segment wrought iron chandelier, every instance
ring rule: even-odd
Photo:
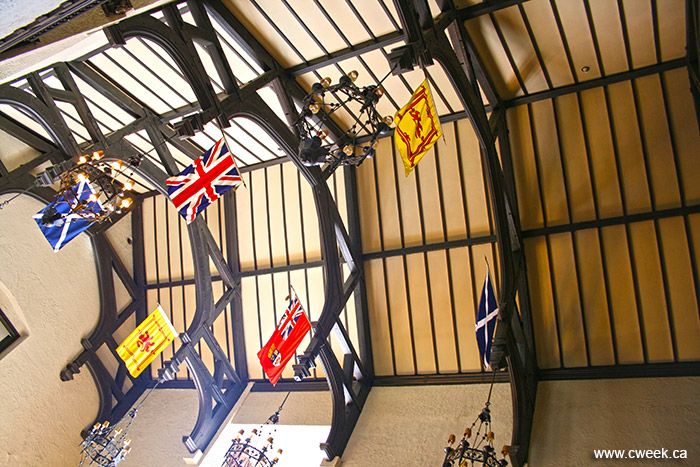
[[[237,435],[232,441],[231,445],[225,456],[222,467],[270,467],[276,465],[279,461],[279,457],[283,453],[282,449],[277,449],[276,455],[273,459],[269,459],[272,454],[274,441],[273,435],[264,440],[262,431],[264,426],[271,425],[276,425],[279,421],[279,416],[282,409],[290,394],[289,392],[276,412],[268,418],[264,425],[254,429],[246,436],[245,430],[240,430]]]
[[[490,398],[492,394],[496,371],[494,370],[487,400],[485,406],[470,427],[467,427],[459,443],[453,447],[456,440],[455,435],[451,434],[448,439],[448,444],[444,449],[446,455],[442,467],[465,467],[477,465],[482,465],[492,467],[504,467],[508,465],[506,458],[509,454],[509,445],[504,445],[501,451],[502,458],[498,461],[494,446],[495,435],[491,430]]]
[[[358,71],[352,71],[340,78],[338,84],[332,85],[329,77],[313,84],[310,93],[303,99],[301,112],[294,125],[300,137],[299,156],[303,164],[309,166],[329,164],[329,173],[341,165],[360,165],[365,158],[374,156],[378,138],[388,132],[393,121],[391,116],[382,117],[376,109],[376,105],[385,92],[381,84],[359,87],[354,83],[358,76]],[[345,108],[349,102],[360,103],[360,110],[354,125],[334,141],[330,141],[327,124],[332,114],[341,108]],[[338,102],[326,103],[325,98],[328,93],[334,96]],[[365,130],[367,134],[359,137],[360,130]]]
[[[128,176],[125,182],[119,180],[125,176],[124,171],[126,166],[122,162],[116,161],[109,163],[102,161],[104,155],[103,151],[96,151],[90,156],[84,155],[79,158],[77,164],[71,164],[54,166],[39,176],[38,181],[39,185],[50,185],[58,180],[59,188],[56,198],[58,202],[66,202],[70,210],[69,215],[76,215],[92,223],[102,223],[114,213],[120,214],[131,206],[133,202],[128,193],[134,187],[134,183]],[[58,221],[66,215],[60,213],[54,208],[48,208],[41,219],[42,224],[50,225]],[[87,182],[91,188],[89,197],[85,197],[78,189],[82,182]],[[136,167],[140,162],[140,157],[133,157],[128,162],[127,166]]]
[[[128,430],[132,423],[138,411],[137,407],[127,413],[128,423],[123,428],[121,421],[116,425],[110,426],[109,422],[100,423],[96,423],[85,439],[81,442],[81,460],[79,466],[82,466],[86,462],[90,465],[94,465],[112,467],[116,467],[126,456],[131,450],[131,439],[127,436]]]

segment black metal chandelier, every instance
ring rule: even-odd
[[[131,450],[131,439],[127,436],[129,427],[130,427],[138,411],[138,407],[128,412],[127,416],[128,420],[125,427],[122,424],[123,419],[116,425],[110,425],[108,421],[101,423],[96,423],[81,444],[81,460],[79,466],[87,462],[87,465],[94,465],[110,467],[116,467],[126,456]]]
[[[70,161],[50,168],[38,177],[37,184],[46,186],[59,182],[59,189],[56,197],[57,201],[65,203],[69,206],[69,215],[74,215],[93,223],[102,223],[114,213],[120,214],[127,209],[134,203],[128,192],[133,189],[134,183],[129,177],[123,182],[119,180],[125,176],[124,171],[126,166],[135,167],[140,163],[140,157],[135,157],[129,160],[127,164],[117,161],[107,163],[102,160],[104,155],[103,151],[96,151],[90,156],[84,155],[79,157],[77,163]],[[49,206],[44,213],[41,219],[42,224],[50,225],[66,215]],[[77,188],[84,182],[90,184],[90,193],[88,197]]]
[[[494,445],[495,436],[491,429],[491,413],[489,408],[490,404],[491,390],[485,406],[470,427],[466,429],[459,443],[453,447],[456,440],[455,435],[451,434],[448,439],[448,444],[444,449],[446,455],[442,467],[465,467],[477,465],[482,465],[492,467],[504,467],[508,465],[506,458],[509,454],[509,445],[504,445],[501,451],[502,458],[498,460]]]
[[[279,462],[279,457],[283,453],[282,449],[277,449],[275,457],[271,459],[274,441],[273,435],[263,440],[263,427],[269,425],[276,425],[279,421],[280,413],[290,394],[289,392],[276,412],[261,426],[252,430],[247,436],[245,430],[240,430],[237,435],[232,441],[231,445],[225,456],[222,467],[271,467],[275,465]]]
[[[382,117],[376,109],[376,105],[385,92],[381,84],[358,87],[354,83],[358,75],[357,71],[352,71],[340,78],[338,84],[332,85],[329,77],[313,84],[310,93],[303,99],[301,112],[294,125],[300,137],[299,156],[303,164],[309,166],[329,164],[327,171],[331,172],[340,165],[360,165],[365,158],[374,156],[378,138],[388,132],[393,121],[391,116]],[[354,125],[334,141],[330,140],[327,124],[332,114],[352,101],[360,104],[360,110]],[[338,102],[327,103],[325,99],[327,94],[332,95]],[[360,130],[367,132],[360,137]]]

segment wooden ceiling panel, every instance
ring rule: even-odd
[[[550,3],[546,0],[533,0],[522,3],[522,5],[533,32],[535,38],[536,44],[540,51],[552,84],[555,87],[571,84],[573,81],[572,73],[567,58],[563,43],[559,37],[559,33],[556,21]],[[529,91],[537,90],[528,87]]]
[[[598,214],[601,218],[620,216],[623,212],[614,143],[607,108],[608,101],[607,96],[607,91],[602,88],[596,88],[581,93],[581,102],[583,110],[583,118],[585,122],[587,139],[592,169],[592,181],[595,187],[595,197]]]
[[[435,330],[435,341],[438,365],[438,372],[442,374],[449,373],[457,373],[461,366],[458,343],[459,337],[456,325],[457,306],[453,300],[452,294],[453,286],[449,268],[450,264],[449,251],[435,251],[427,253],[427,261],[429,277],[428,287],[430,292],[430,308]],[[465,338],[472,338],[472,336],[461,336]]]
[[[444,209],[445,230],[444,234],[446,241],[463,238],[469,234],[466,228],[466,216],[464,204],[464,193],[461,176],[463,172],[458,155],[455,136],[455,124],[442,125],[443,138],[438,139],[435,155],[439,168],[439,180],[438,184]]]
[[[587,139],[588,135],[584,134],[583,122],[581,118],[580,97],[571,94],[554,99],[554,109],[557,119],[557,132],[561,149],[564,179],[567,197],[567,207],[570,212],[571,222],[577,222],[596,219],[596,213],[591,183],[591,175],[589,171],[589,156],[587,152]]]
[[[409,287],[408,291],[411,304],[411,314],[414,333],[414,344],[416,351],[416,373],[421,374],[434,374],[440,370],[437,358],[434,323],[431,318],[431,305],[428,293],[426,271],[427,260],[424,254],[406,255]]]
[[[598,66],[596,53],[588,24],[585,20],[586,14],[583,2],[579,1],[559,0],[555,2],[560,17],[564,32],[566,41],[569,47],[575,72],[579,81],[584,81],[594,79],[601,76],[601,71]],[[583,71],[582,67],[588,67],[589,71]]]
[[[539,188],[537,168],[535,160],[534,145],[530,121],[531,112],[529,106],[519,106],[508,110],[507,114],[510,140],[510,144],[513,149],[513,164],[517,198],[519,202],[519,211],[523,229],[535,228],[544,226],[544,220]]]
[[[659,37],[661,53],[661,60],[666,61],[685,56],[686,50],[686,40],[685,0],[665,0],[661,1],[657,0],[656,4],[658,15],[658,19]]]
[[[539,368],[559,368],[562,364],[560,353],[557,320],[552,293],[551,274],[548,248],[546,239],[541,237],[526,240],[524,244],[528,269],[528,284],[530,296],[537,359]]]
[[[473,371],[481,368],[480,357],[476,339],[472,335],[472,331],[475,327],[477,304],[481,290],[477,286],[484,278],[475,275],[473,261],[483,262],[481,257],[474,254],[471,248],[457,248],[448,250],[450,261],[451,288],[453,305],[455,310],[455,321],[458,332],[458,352],[460,365],[459,372]]]
[[[368,312],[375,374],[379,376],[396,374],[395,364],[393,359],[392,336],[393,331],[389,322],[389,312],[386,295],[384,264],[382,260],[364,261],[367,292]]]
[[[657,237],[654,222],[631,223],[629,228],[634,257],[634,271],[637,275],[639,300],[636,305],[640,311],[644,329],[643,336],[647,345],[648,361],[653,362],[674,361],[674,355],[669,319],[665,300],[665,293],[657,242]]]
[[[635,294],[635,288],[630,259],[630,247],[628,243],[628,231],[626,226],[612,226],[602,229],[602,235],[605,252],[605,264],[609,272],[608,276],[611,305],[614,321],[614,335],[617,343],[618,353],[618,360],[620,364],[644,363],[644,357]]]
[[[650,65],[657,62],[655,52],[655,35],[648,32],[654,30],[651,7],[651,2],[641,2],[637,1],[623,0],[620,13],[624,15],[626,29],[629,36],[629,43],[632,61],[632,68],[637,68]]]
[[[589,2],[591,14],[592,24],[595,30],[599,45],[600,57],[606,75],[622,72],[628,70],[628,65],[619,11],[616,2],[601,0],[597,0]]]
[[[396,364],[395,374],[402,375],[410,375],[415,374],[416,350],[413,345],[414,332],[412,318],[412,307],[408,301],[407,288],[411,288],[411,284],[407,282],[405,259],[401,257],[390,257],[385,260],[384,267],[387,301],[385,307],[391,322],[392,338],[392,350]]]
[[[563,178],[563,171],[561,155],[558,145],[559,135],[554,107],[551,101],[545,101],[532,104],[531,123],[536,146],[535,157],[543,204],[543,210],[545,225],[560,225],[570,222],[567,204],[566,189]]]
[[[420,221],[422,225],[424,233],[423,243],[433,243],[443,241],[445,238],[443,224],[444,220],[443,215],[443,201],[438,188],[438,176],[436,168],[436,152],[434,148],[427,152],[419,164],[410,176],[415,176],[418,187],[420,210]]]
[[[619,170],[622,178],[625,208],[625,213],[643,212],[648,211],[651,206],[649,194],[649,187],[646,182],[646,174],[640,134],[638,125],[634,123],[637,119],[635,108],[635,99],[632,86],[629,81],[609,86],[612,117],[618,149],[619,161]]]
[[[683,361],[696,360],[700,359],[700,315],[698,311],[698,291],[693,281],[692,265],[687,236],[683,218],[671,218],[659,220],[659,227],[661,250],[665,263],[665,271],[667,290],[667,294],[672,311],[673,327],[677,346],[678,360]]]
[[[676,167],[674,150],[669,133],[669,124],[666,114],[663,93],[658,75],[653,75],[636,80],[637,88],[639,95],[639,110],[642,129],[643,139],[654,198],[654,209],[666,209],[681,206],[679,187],[679,180]]]
[[[580,296],[577,259],[586,252],[579,252],[573,242],[571,233],[562,234],[552,235],[548,238],[549,243],[552,280],[552,285],[554,293],[554,312],[557,316],[557,321],[561,346],[562,366],[567,368],[572,367],[584,367],[589,365],[587,350],[586,333]]]
[[[677,167],[680,173],[685,204],[697,204],[700,200],[700,183],[696,183],[700,178],[700,166],[697,162],[697,141],[700,141],[700,135],[696,121],[692,116],[695,111],[693,103],[687,92],[688,75],[685,69],[673,70],[662,75],[662,88],[668,101],[668,112],[671,129],[672,143],[677,155]]]
[[[521,82],[522,91],[516,94],[531,93],[544,90],[549,88],[542,68],[538,60],[532,41],[529,36],[520,8],[506,8],[493,13],[493,22],[501,31],[505,42],[508,46]]]
[[[580,286],[580,296],[585,327],[585,335],[589,358],[589,365],[594,366],[616,364],[613,335],[611,329],[611,318],[607,300],[606,272],[603,268],[603,260],[601,252],[601,237],[598,229],[586,229],[574,233],[574,246],[579,253],[576,264],[578,268],[578,278]],[[569,271],[564,275],[570,275]]]

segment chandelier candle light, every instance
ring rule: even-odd
[[[329,164],[328,174],[341,165],[360,165],[365,158],[374,156],[378,138],[388,132],[393,121],[391,116],[382,117],[376,109],[376,105],[384,94],[384,88],[379,84],[360,87],[354,84],[358,76],[358,71],[352,71],[345,75],[341,76],[337,84],[331,85],[330,77],[313,84],[310,93],[304,98],[300,115],[294,124],[300,136],[299,157],[304,165],[311,166]],[[335,141],[330,141],[328,129],[322,127],[327,126],[331,115],[351,102],[360,103],[359,114],[356,118],[356,123]],[[328,92],[337,98],[338,102],[326,103],[324,98]],[[368,133],[360,138],[358,127]],[[366,142],[363,146],[362,141]]]

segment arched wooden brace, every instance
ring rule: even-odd
[[[182,26],[183,21],[175,5],[171,4],[163,8],[166,17],[171,24],[170,27],[161,21],[149,15],[144,14],[129,18],[114,25],[109,26],[104,30],[112,46],[118,46],[125,45],[128,38],[139,37],[152,41],[162,47],[180,69],[191,87],[202,109],[218,108],[219,102],[212,85],[191,41],[192,37],[185,37]],[[209,37],[209,42],[218,42],[210,23],[208,30],[201,27],[206,25],[200,25],[201,35]],[[225,57],[222,53],[214,62],[226,64],[224,69],[229,69]],[[231,80],[231,75],[224,74],[222,78],[224,83]],[[227,127],[229,123],[222,120],[220,124]]]
[[[8,84],[0,85],[0,104],[7,104],[19,110],[40,124],[47,132],[56,145],[63,151],[66,157],[70,157],[77,156],[79,151],[76,143],[65,122],[45,104],[38,98],[27,92]]]
[[[365,367],[356,352],[339,317],[347,301],[362,279],[360,256],[350,239],[326,182],[326,176],[319,167],[308,167],[302,164],[298,157],[298,140],[290,128],[281,121],[256,93],[239,103],[230,118],[238,116],[246,117],[259,125],[281,146],[311,186],[319,222],[322,256],[324,264],[325,301],[318,322],[314,324],[314,336],[297,363],[293,366],[296,380],[310,376],[310,369],[314,367],[314,360],[320,356],[331,392],[333,411],[331,427],[328,438],[321,446],[329,460],[342,454],[356,424],[373,383],[373,373]],[[331,348],[329,341],[331,331],[335,333],[344,354],[342,366]],[[338,252],[339,248],[350,271],[350,277],[344,282]]]
[[[61,379],[65,381],[71,380],[83,364],[87,364],[98,390],[100,402],[96,421],[109,420],[113,422],[121,418],[142,393],[146,385],[133,384],[127,392],[122,391],[126,376],[125,369],[119,371],[114,378],[96,355],[96,351],[106,342],[113,352],[117,345],[110,341],[112,334],[136,309],[141,303],[142,299],[133,280],[104,234],[104,229],[93,228],[87,229],[90,235],[97,269],[100,299],[100,310],[97,325],[89,337],[81,341],[84,351],[61,372]],[[0,102],[10,105],[23,111],[41,125],[66,154],[72,154],[74,141],[72,135],[66,139],[67,126],[64,121],[58,119],[57,114],[52,111],[38,99],[26,92],[8,85],[0,86]],[[132,298],[132,302],[119,314],[116,308],[116,300],[113,274],[115,270]],[[54,199],[55,193],[48,188],[38,187],[32,189],[35,197],[48,203]],[[33,185],[34,179],[27,173],[15,189],[27,189]],[[118,401],[113,407],[112,400],[113,396]],[[9,187],[3,187],[3,191],[7,191]]]

